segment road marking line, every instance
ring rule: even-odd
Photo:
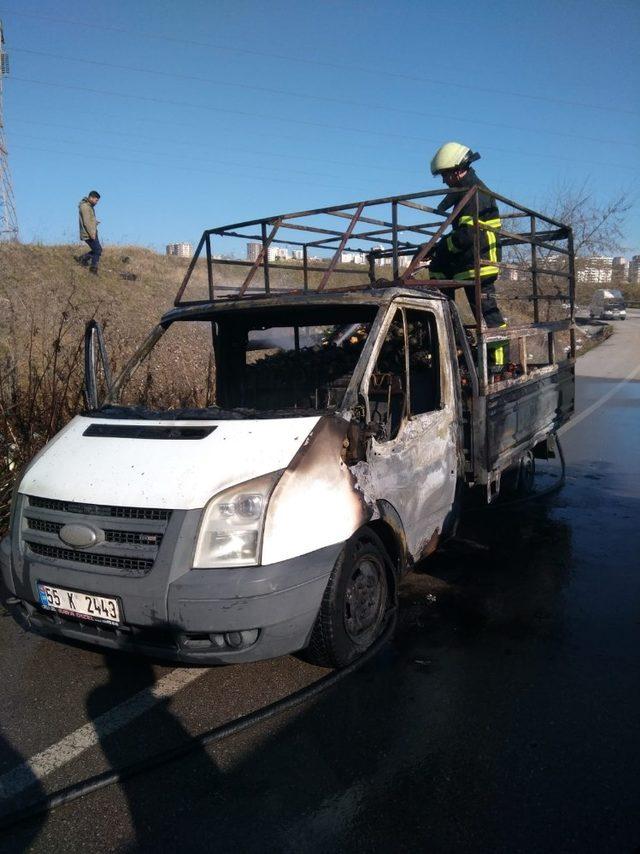
[[[640,363],[621,381],[612,388],[605,394],[576,417],[571,420],[557,431],[560,436],[567,432],[581,422],[585,418],[602,405],[609,399],[616,394],[619,389],[634,378],[640,371]]]
[[[208,671],[208,668],[180,668],[172,671],[152,686],[141,691],[119,705],[104,713],[51,746],[0,777],[0,797],[7,799],[20,793],[35,783],[73,760],[108,736],[119,730],[163,700],[172,696]]]

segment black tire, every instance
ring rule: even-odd
[[[381,634],[385,625],[385,619],[390,603],[390,587],[388,573],[388,558],[383,544],[376,534],[368,529],[364,529],[347,541],[335,565],[325,592],[305,656],[311,662],[320,666],[343,667],[364,653]]]
[[[503,472],[501,479],[500,495],[508,501],[516,497],[520,497],[528,495],[533,491],[535,476],[535,458],[532,452],[528,451],[519,461],[515,466]]]
[[[535,462],[535,458],[532,452],[528,451],[522,458],[520,462],[518,481],[518,494],[525,496],[531,494],[534,488],[535,476],[536,469]]]

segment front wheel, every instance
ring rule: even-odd
[[[387,572],[388,561],[383,544],[373,531],[365,529],[347,541],[335,565],[326,589],[306,653],[307,659],[315,664],[323,666],[343,667],[364,653],[374,642],[382,632],[390,602],[390,590]]]

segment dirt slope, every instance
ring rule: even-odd
[[[132,349],[162,312],[170,307],[187,265],[186,259],[163,256],[149,250],[133,247],[113,247],[105,250],[99,277],[95,277],[73,260],[79,250],[77,246],[47,246],[0,244],[0,353],[17,340],[22,345],[34,323],[37,331],[36,342],[39,350],[48,347],[64,311],[70,329],[64,339],[70,341],[73,332],[81,336],[85,321],[95,315],[107,328],[107,336]],[[136,276],[135,282],[122,278],[122,273]]]

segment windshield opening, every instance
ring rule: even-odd
[[[175,321],[123,388],[118,400],[98,411],[105,417],[164,418],[221,418],[290,416],[338,410],[341,405],[378,310],[376,305],[309,305],[222,311],[207,320]]]

